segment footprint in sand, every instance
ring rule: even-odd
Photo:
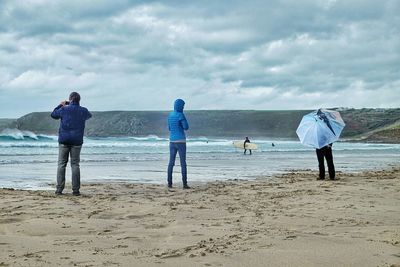
[[[151,225],[148,225],[143,228],[147,229],[160,229],[165,228],[169,225],[165,224],[155,224]]]
[[[0,224],[9,224],[23,221],[22,219],[18,218],[6,218],[4,219],[0,219]]]

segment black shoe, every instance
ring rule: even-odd
[[[56,192],[55,190],[55,195],[62,195],[63,193],[62,192],[57,190]]]
[[[183,189],[190,189],[192,188],[187,185],[185,185],[184,184]]]
[[[172,184],[168,184],[168,188],[173,188]]]
[[[317,180],[325,180],[325,178],[317,178]]]
[[[72,193],[74,197],[75,196],[80,196],[81,195],[79,191],[76,191]]]

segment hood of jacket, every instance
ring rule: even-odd
[[[174,111],[182,113],[184,108],[185,103],[184,100],[180,99],[176,99],[178,100],[175,100],[174,107]]]

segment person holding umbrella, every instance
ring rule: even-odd
[[[335,180],[335,170],[333,162],[332,147],[332,143],[338,140],[341,133],[346,124],[341,117],[339,112],[331,110],[319,109],[304,116],[297,129],[296,132],[302,144],[313,147],[315,148],[319,165],[319,176],[318,180],[322,180],[325,179],[325,171],[324,158],[327,161],[329,174],[331,180]]]
[[[325,178],[325,169],[324,158],[326,159],[328,167],[329,176],[331,180],[335,180],[335,170],[333,160],[332,147],[332,143],[329,144],[319,149],[317,147],[316,152],[319,165],[319,176],[318,180],[324,180]],[[323,113],[321,109],[320,108],[317,112],[317,116],[322,120],[323,120],[331,132],[335,135],[336,135],[331,125],[329,120],[325,114]]]
[[[316,149],[316,152],[319,165],[319,178],[316,180],[324,180],[325,178],[325,169],[324,158],[326,159],[328,167],[328,169],[330,180],[334,180],[335,178],[335,169],[333,161],[332,147],[332,143],[328,145],[319,149]]]

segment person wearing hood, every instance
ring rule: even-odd
[[[189,125],[183,112],[184,107],[185,103],[182,99],[177,99],[174,104],[174,111],[169,114],[168,119],[168,126],[170,134],[170,141],[169,145],[170,151],[170,155],[167,176],[168,188],[172,188],[172,178],[173,168],[175,164],[176,154],[179,153],[182,177],[183,187],[185,189],[190,189],[187,183],[187,176],[186,153],[186,138],[185,131],[189,129]]]

